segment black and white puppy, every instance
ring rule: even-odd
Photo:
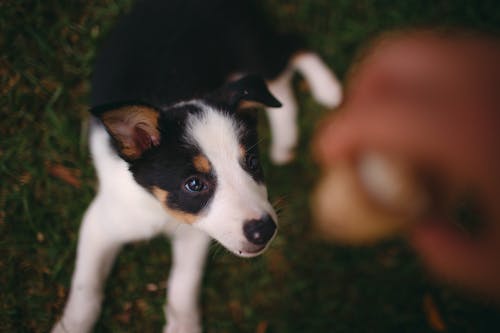
[[[69,297],[62,317],[52,332],[90,332],[100,311],[104,281],[122,244],[164,234],[172,237],[173,263],[168,281],[165,332],[192,333],[201,331],[197,297],[206,254],[211,237],[238,256],[251,257],[262,253],[276,234],[277,217],[268,199],[258,155],[255,116],[241,109],[254,103],[266,106],[272,132],[271,159],[277,163],[290,161],[297,138],[296,107],[290,81],[295,69],[305,77],[315,98],[323,104],[333,108],[340,101],[341,89],[335,77],[315,54],[300,49],[293,39],[277,34],[264,23],[252,1],[210,0],[189,0],[139,1],[129,14],[120,21],[98,55],[93,78],[91,99],[94,118],[91,126],[90,147],[100,184],[98,193],[86,212],[80,229],[76,264]]]

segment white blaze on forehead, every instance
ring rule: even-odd
[[[210,162],[215,174],[217,186],[215,193],[215,200],[220,197],[229,207],[224,209],[234,208],[247,213],[246,219],[260,218],[265,211],[272,211],[267,200],[267,192],[264,185],[257,183],[248,172],[244,170],[241,164],[242,157],[242,151],[240,147],[239,137],[244,129],[231,115],[214,109],[209,106],[200,103],[199,107],[204,111],[190,115],[187,122],[186,135],[189,141],[196,145]]]
[[[202,103],[197,103],[202,112],[189,115],[186,128],[186,139],[197,146],[205,157],[209,160],[216,179],[216,188],[207,213],[204,217],[197,220],[196,225],[233,252],[242,255],[248,255],[248,246],[252,246],[246,238],[243,232],[243,226],[247,221],[261,218],[266,215],[271,215],[276,222],[276,215],[267,198],[267,191],[264,185],[256,182],[248,172],[244,170],[241,164],[242,159],[239,138],[245,129],[229,114],[216,110],[209,106]]]
[[[204,105],[198,105],[204,110],[199,114],[194,114],[189,116],[186,133],[189,140],[198,146],[204,154],[217,169],[217,164],[221,167],[225,165],[229,162],[238,162],[240,158],[239,137],[240,130],[238,124],[231,117],[208,106]]]

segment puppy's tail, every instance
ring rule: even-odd
[[[326,107],[333,108],[339,105],[342,99],[342,86],[336,76],[318,55],[312,52],[300,52],[291,59],[291,67],[298,72],[304,77],[310,88],[311,94],[316,101]]]

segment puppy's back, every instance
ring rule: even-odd
[[[122,18],[104,44],[97,58],[92,83],[91,103],[93,106],[126,101],[141,101],[157,105],[171,104],[177,101],[192,98],[212,90],[223,84],[232,73],[255,73],[267,78],[272,78],[278,75],[286,65],[289,57],[298,47],[300,43],[293,38],[276,33],[267,22],[265,16],[252,0],[187,0],[145,0],[137,2],[130,13]]]

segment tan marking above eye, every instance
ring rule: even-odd
[[[245,147],[242,145],[239,146],[240,150],[240,154],[242,158],[246,156],[247,152]]]
[[[198,155],[193,158],[193,164],[196,170],[202,173],[210,173],[211,171],[211,166],[209,161],[205,156],[201,155]]]
[[[180,210],[169,207],[167,203],[168,195],[169,195],[168,191],[163,190],[156,186],[153,186],[152,191],[153,195],[160,201],[163,207],[168,213],[170,215],[175,218],[175,219],[184,223],[191,224],[195,222],[200,217],[194,214],[184,212]]]

